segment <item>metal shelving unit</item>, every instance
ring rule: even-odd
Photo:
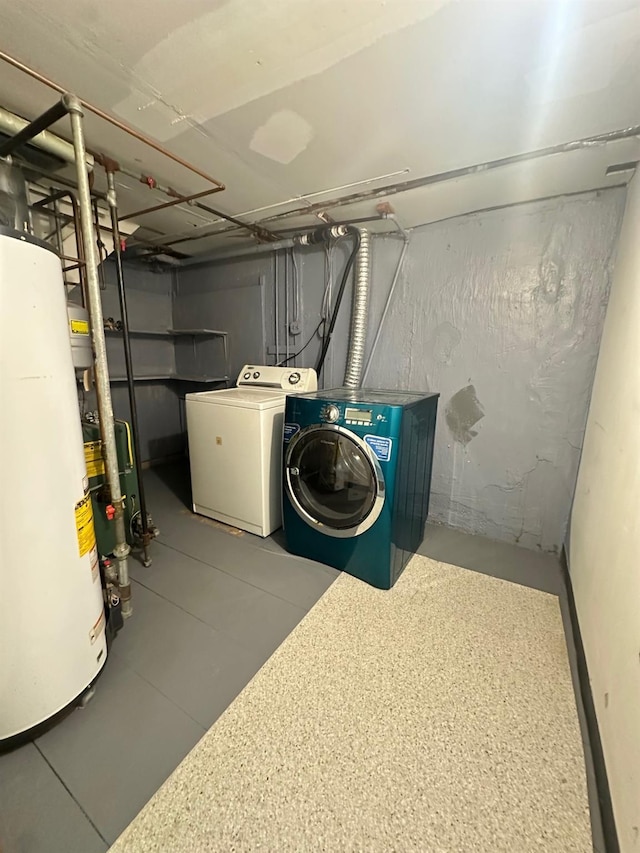
[[[228,333],[223,331],[208,329],[176,329],[156,330],[130,329],[129,334],[133,336],[160,337],[168,336],[213,337],[218,337],[227,338]],[[117,329],[105,328],[105,333],[111,335],[121,335],[122,331]]]
[[[157,330],[145,329],[129,329],[130,337],[151,338],[173,338],[177,339],[192,338],[192,349],[194,366],[197,360],[196,340],[207,338],[221,338],[223,343],[224,375],[218,376],[197,373],[193,374],[187,371],[163,372],[143,374],[134,377],[136,382],[166,381],[170,380],[195,383],[210,384],[228,382],[230,377],[230,370],[228,340],[228,332],[206,328],[190,329],[179,329],[170,328]],[[105,334],[112,336],[122,336],[122,331],[117,329],[105,328]],[[126,376],[110,376],[110,381],[117,383],[126,381]]]
[[[214,377],[210,376],[187,376],[174,373],[166,373],[164,374],[152,374],[136,376],[134,381],[152,381],[171,380],[187,382],[202,383],[216,383],[228,381],[229,376]],[[126,376],[111,376],[110,381],[116,383],[128,381]]]
[[[208,329],[168,329],[167,333],[172,336],[217,336],[227,338],[228,334],[227,332]]]

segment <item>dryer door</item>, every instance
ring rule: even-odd
[[[339,426],[322,424],[308,427],[297,434],[289,445],[285,460],[285,485],[289,499],[299,516],[313,527],[320,528],[324,534],[343,538],[357,536],[372,526],[381,513],[385,497],[384,477],[378,460],[365,442],[352,432]]]

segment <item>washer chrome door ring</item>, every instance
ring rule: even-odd
[[[367,443],[355,433],[341,426],[324,423],[319,423],[307,427],[299,431],[290,442],[285,455],[285,488],[294,510],[308,525],[326,535],[338,538],[351,538],[362,534],[374,524],[381,514],[386,494],[384,477],[379,461]],[[329,515],[331,511],[328,503],[323,507],[321,500],[314,496],[310,496],[310,489],[305,486],[303,465],[295,456],[311,446],[310,439],[316,438],[322,443],[322,433],[328,438],[324,442],[334,453],[339,453],[336,438],[343,438],[350,450],[352,444],[359,452],[350,459],[343,455],[340,460],[343,470],[343,476],[351,476],[354,481],[362,481],[363,472],[369,476],[371,493],[366,501],[366,507],[357,523],[340,526],[313,516],[313,502],[317,502],[319,514]],[[326,473],[337,480],[338,459],[334,458],[332,467],[328,465]],[[305,488],[308,508],[302,505],[299,495],[305,496]],[[319,478],[321,472],[318,468],[312,473]],[[341,490],[335,489],[334,495]],[[327,491],[328,498],[332,492]]]

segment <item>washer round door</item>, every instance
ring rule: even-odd
[[[321,529],[324,534],[343,538],[357,536],[372,526],[382,511],[385,497],[384,477],[379,463],[372,450],[360,437],[340,426],[322,424],[305,428],[296,435],[289,445],[285,459],[285,483],[288,496],[297,514],[312,527]]]

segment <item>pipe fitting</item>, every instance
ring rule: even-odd
[[[116,172],[120,171],[120,164],[114,159],[102,153],[98,153],[95,155],[95,160],[102,166],[107,173],[112,172]]]
[[[340,224],[341,225],[322,226],[294,237],[294,242],[299,245],[312,245],[327,242],[331,239],[338,239],[345,236],[349,233],[350,225]]]
[[[329,235],[329,229],[325,226],[320,226],[312,231],[309,231],[297,236],[293,239],[300,245],[304,245],[305,246],[318,244],[327,240]]]
[[[124,543],[120,543],[115,546],[113,553],[116,558],[119,562],[127,559],[131,551],[129,544],[125,542]]]
[[[67,92],[62,96],[61,100],[64,107],[68,113],[73,113],[82,117],[84,114],[81,101],[75,94]]]
[[[117,573],[117,569],[110,560],[107,565],[105,560],[104,573],[106,582],[116,587],[118,578]]]
[[[132,604],[131,585],[130,584],[123,585],[119,584],[118,588],[121,604],[121,610],[122,616],[125,620],[133,615],[133,608]]]

